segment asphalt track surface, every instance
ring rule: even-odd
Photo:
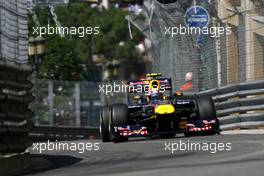
[[[93,176],[97,175],[116,176],[201,176],[264,176],[264,135],[218,135],[216,136],[205,136],[185,138],[180,136],[172,139],[132,139],[128,142],[115,144],[116,143],[102,143],[97,140],[91,142],[100,142],[100,150],[98,151],[91,151],[80,154],[75,151],[51,151],[40,154],[34,151],[32,157],[33,166],[31,172],[26,175],[47,176]],[[190,151],[183,151],[175,150],[173,154],[167,149],[165,152],[165,143],[176,143],[179,145],[179,141],[187,143],[200,143],[204,142],[209,144],[214,143],[232,143],[230,151],[217,151],[214,155],[209,151],[194,150]],[[87,141],[75,141],[76,143],[81,142],[89,142]]]

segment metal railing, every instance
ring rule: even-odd
[[[258,81],[253,81],[237,84],[230,85],[205,91],[198,93],[199,95],[203,95],[212,96],[214,100],[217,112],[217,115],[220,121],[222,130],[242,129],[246,129],[262,127],[264,126],[264,80],[260,80]]]
[[[0,140],[1,142],[0,153],[7,153],[24,152],[27,147],[31,145],[31,143],[27,137],[27,132],[31,129],[33,125],[32,120],[32,113],[28,106],[33,99],[31,91],[32,85],[26,78],[31,74],[31,68],[24,65],[19,66],[14,64],[5,62],[0,62],[0,86],[1,90],[0,97]]]
[[[0,145],[0,169],[1,175],[7,175],[24,172],[26,168],[29,168],[30,162],[30,156],[26,149],[32,145],[32,143],[27,133],[33,127],[32,116],[32,111],[28,108],[30,102],[34,100],[31,92],[32,84],[28,81],[28,77],[31,73],[31,68],[24,64],[23,65],[15,64],[12,62],[4,61],[0,61]]]
[[[66,127],[60,126],[61,127],[43,126],[34,126],[34,128],[30,131],[29,135],[32,140],[35,141],[60,140],[68,140],[87,139],[94,139],[99,138],[99,128],[95,127],[70,127],[64,126]]]
[[[27,0],[14,0],[4,1],[0,0],[0,77],[0,175],[19,175],[29,168],[30,164],[30,156],[26,149],[32,144],[27,134],[33,125],[32,118],[32,113],[28,107],[29,103],[33,100],[32,92],[31,91],[32,85],[28,78],[31,73],[31,68],[27,65],[28,61],[28,25],[27,21],[28,17],[27,10]]]

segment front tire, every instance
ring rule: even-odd
[[[201,120],[206,120],[208,121],[215,120],[215,125],[212,127],[214,128],[212,132],[209,133],[212,135],[213,135],[220,132],[219,122],[216,116],[216,111],[214,103],[211,97],[206,96],[202,97],[203,96],[197,96],[198,115],[200,121]]]
[[[109,121],[111,117],[111,108],[108,106],[104,106],[100,114],[100,130],[101,138],[103,142],[110,142],[109,129]]]
[[[112,107],[112,113],[109,125],[109,132],[110,140],[114,142],[124,142],[128,140],[128,137],[124,137],[117,134],[114,128],[114,127],[118,127],[127,126],[128,122],[128,118],[129,114],[128,107],[126,104],[121,104],[121,103],[119,104],[114,104]]]
[[[217,119],[216,116],[216,111],[214,103],[211,97],[207,97],[197,96],[197,101],[198,109],[199,119],[202,120],[213,120]]]

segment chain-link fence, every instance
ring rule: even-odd
[[[18,0],[10,0],[8,1],[4,0],[0,0],[0,60],[8,61],[12,62],[21,63],[27,63],[28,59],[27,48],[28,43],[27,40],[28,36],[27,11],[27,3],[26,1]]]
[[[61,81],[39,80],[35,80],[35,100],[31,107],[34,109],[35,123],[37,125],[66,126],[88,127],[93,126],[98,126],[99,122],[99,116],[100,110],[102,105],[100,95],[98,89],[98,84],[93,82],[79,82]]]
[[[141,30],[152,43],[151,50],[154,61],[151,67],[153,72],[162,72],[164,76],[172,78],[175,91],[181,89],[189,82],[191,85],[189,90],[194,91],[199,91],[235,83],[256,80],[264,79],[264,46],[263,42],[264,38],[264,2],[261,0],[224,0],[184,0],[166,4],[161,3],[156,0],[145,0],[143,9],[141,14],[133,14],[127,17],[128,21]],[[186,26],[185,21],[186,11],[193,6],[202,6],[208,11],[210,18],[208,28],[217,28],[222,27],[230,31],[220,35],[219,30],[214,37],[204,34],[175,34],[176,27],[179,31],[180,26]],[[186,78],[189,72],[192,76],[192,80]]]

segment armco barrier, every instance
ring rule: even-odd
[[[33,127],[32,117],[32,113],[28,106],[31,101],[33,101],[33,97],[31,91],[32,85],[28,79],[28,77],[32,71],[30,67],[25,64],[19,64],[11,62],[5,61],[0,61],[0,145],[0,173],[4,175],[11,175],[11,173],[15,173],[24,172],[25,168],[29,167],[29,154],[25,153],[26,150],[32,143],[28,135],[29,130]]]
[[[28,27],[27,0],[0,0],[0,175],[9,175],[19,174],[25,171],[29,167],[30,163],[29,161],[30,157],[26,150],[31,144],[30,138],[28,136],[28,132],[32,127],[32,113],[28,108],[29,103],[34,99],[31,92],[32,84],[28,80],[28,76],[32,73],[31,68],[27,65],[28,61]]]
[[[212,96],[214,100],[217,112],[217,115],[220,121],[222,130],[242,129],[246,129],[262,127],[264,126],[264,80],[260,80],[258,81],[253,81],[237,84],[226,86],[219,88],[209,90],[198,93],[198,95]]]

